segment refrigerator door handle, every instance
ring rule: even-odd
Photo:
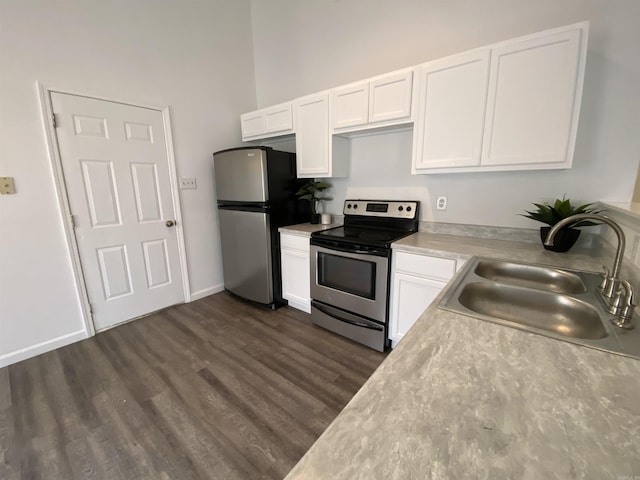
[[[259,204],[245,203],[218,203],[218,209],[221,210],[246,211],[264,213],[270,213],[271,209],[270,205]]]

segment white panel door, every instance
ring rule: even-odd
[[[175,217],[162,112],[156,110],[67,94],[51,93],[51,100],[56,119],[56,131],[70,207],[74,217],[75,231],[87,290],[92,307],[95,329],[101,330],[165,307],[184,301],[184,294],[175,225]]]
[[[418,116],[414,132],[415,153],[414,158],[414,170],[445,167],[478,166],[480,162],[489,72],[489,50],[482,50],[450,57],[423,65],[419,70],[419,95]]]
[[[572,126],[577,124],[579,63],[583,30],[575,29],[570,31],[558,33],[515,43],[510,43],[492,50],[491,68],[486,125],[483,144],[482,165],[560,164],[570,162],[569,150],[572,144]]]

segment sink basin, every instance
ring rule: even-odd
[[[574,273],[549,267],[521,264],[503,261],[483,260],[478,262],[474,272],[479,276],[495,282],[553,292],[569,294],[580,294],[588,291],[580,277]]]
[[[590,305],[580,300],[563,295],[532,289],[527,289],[495,283],[483,282],[466,283],[459,296],[458,300],[464,307],[479,314],[497,318],[514,323],[548,331],[557,334],[573,338],[590,339],[601,339],[608,336],[597,310]]]
[[[602,278],[601,274],[549,266],[475,257],[469,260],[443,295],[439,308],[463,315],[587,347],[640,359],[640,329],[630,330],[616,329],[611,323],[612,316],[608,311],[608,303],[602,296],[599,289]]]

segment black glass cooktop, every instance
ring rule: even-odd
[[[324,246],[328,248],[352,248],[356,245],[362,250],[385,250],[385,256],[389,253],[391,243],[417,231],[418,225],[419,201],[345,200],[343,212],[344,216],[344,226],[318,231],[311,234],[311,244]]]
[[[345,242],[349,243],[376,246],[389,248],[391,243],[414,232],[410,232],[390,229],[375,229],[364,227],[354,227],[344,226],[316,232],[312,233],[312,237]]]

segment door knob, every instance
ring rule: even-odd
[[[173,227],[175,225],[175,221],[171,220],[167,220],[165,224],[168,227]]]

